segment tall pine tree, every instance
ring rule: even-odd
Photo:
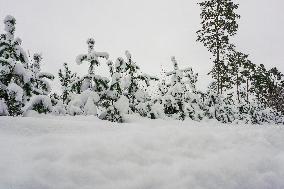
[[[201,29],[196,32],[198,36],[197,41],[202,42],[207,49],[211,52],[214,58],[214,64],[213,68],[211,72],[213,78],[217,80],[217,90],[218,94],[222,93],[223,87],[222,73],[224,72],[225,67],[225,58],[227,51],[230,46],[229,37],[235,35],[238,28],[237,20],[241,17],[235,12],[238,7],[238,4],[236,4],[231,0],[206,0],[197,4],[199,4],[201,8],[201,13],[200,15],[202,20],[201,25],[202,25]]]

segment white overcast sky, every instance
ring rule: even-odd
[[[200,85],[202,89],[206,88],[209,79],[206,75],[212,66],[210,55],[202,44],[196,42],[196,32],[200,26],[200,9],[197,4],[198,0],[0,0],[0,16],[2,21],[7,14],[13,15],[17,20],[16,35],[23,39],[23,47],[31,52],[40,52],[44,56],[43,69],[57,75],[58,70],[64,62],[68,62],[72,70],[83,74],[87,72],[87,64],[78,66],[75,62],[76,55],[87,52],[87,47],[85,42],[88,37],[93,37],[96,41],[96,51],[107,51],[113,60],[120,56],[124,57],[124,51],[129,50],[142,70],[151,74],[160,75],[161,69],[172,70],[170,58],[174,54],[181,67],[191,66],[194,70],[200,74]],[[241,16],[238,34],[234,39],[240,51],[250,54],[250,59],[257,64],[263,64],[269,67],[277,67],[284,73],[284,10],[284,0],[237,0],[240,5],[238,12]],[[100,71],[104,74],[107,65],[103,65]],[[0,28],[2,34],[4,25],[1,21]],[[54,81],[55,89],[58,85]]]

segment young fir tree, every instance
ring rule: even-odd
[[[78,55],[76,59],[76,63],[80,65],[84,62],[88,62],[89,63],[89,67],[88,74],[78,80],[76,81],[78,82],[73,82],[73,84],[80,84],[81,90],[82,93],[85,90],[90,89],[100,94],[103,94],[106,90],[108,88],[108,84],[109,80],[106,78],[99,75],[95,74],[95,66],[99,66],[100,65],[99,58],[103,58],[107,60],[109,56],[108,53],[104,52],[98,52],[94,50],[95,41],[93,38],[89,38],[87,41],[88,48],[88,52],[89,53],[85,54]]]
[[[20,115],[22,111],[21,108],[31,95],[31,74],[28,68],[28,59],[25,52],[21,47],[21,39],[17,38],[14,38],[16,21],[14,17],[7,15],[4,20],[5,27],[4,29],[6,33],[0,35],[0,99],[4,99],[5,104],[8,109],[9,114],[13,116],[16,115]],[[15,94],[19,92],[21,94]],[[22,98],[16,98],[20,96]]]
[[[49,82],[54,79],[54,76],[51,74],[46,72],[42,72],[41,69],[42,54],[35,53],[33,56],[33,61],[31,67],[32,72],[33,74],[32,78],[33,82],[33,93],[36,95],[47,95],[50,93],[51,89],[50,83]]]
[[[67,63],[64,63],[63,66],[64,66],[64,70],[60,69],[59,70],[58,74],[61,85],[62,93],[61,98],[64,104],[68,104],[70,100],[70,94],[72,91],[77,92],[76,89],[76,86],[73,86],[74,88],[72,89],[72,85],[71,85],[76,78],[77,78],[76,73],[72,73],[70,69],[69,68]]]
[[[116,62],[116,66],[114,66],[119,68],[120,69],[118,71],[122,74],[123,78],[122,85],[123,95],[124,93],[129,100],[129,101],[132,112],[136,112],[144,116],[149,116],[148,113],[150,110],[151,103],[149,102],[150,100],[149,95],[146,90],[146,88],[150,86],[150,81],[158,81],[158,78],[151,76],[147,74],[143,74],[140,70],[139,65],[138,67],[135,61],[134,63],[132,56],[129,51],[125,52],[126,57],[126,61],[123,60],[123,58],[118,58]],[[139,110],[136,108],[139,107]]]
[[[174,56],[171,59],[173,64],[174,70],[165,74],[167,77],[171,77],[171,82],[166,85],[168,89],[165,90],[165,84],[162,83],[160,91],[164,93],[163,98],[164,100],[165,114],[176,119],[184,120],[186,116],[192,118],[190,119],[198,120],[202,119],[202,111],[200,107],[199,97],[195,87],[197,80],[197,75],[192,70],[192,68],[180,69],[176,60]]]
[[[123,116],[123,114],[128,112],[129,106],[129,100],[122,94],[121,79],[121,73],[122,68],[124,65],[123,64],[115,65],[115,67],[114,67],[112,62],[108,60],[108,65],[111,77],[111,82],[109,87],[101,103],[105,110],[99,117],[101,118],[99,119],[107,120],[113,122],[118,122],[120,123],[124,121]]]
[[[218,94],[223,92],[224,82],[221,78],[225,73],[226,63],[224,62],[227,53],[227,49],[231,46],[229,41],[229,37],[235,35],[238,28],[237,20],[241,17],[235,12],[238,7],[238,4],[236,4],[231,0],[206,0],[197,4],[199,4],[201,8],[201,13],[200,15],[202,20],[201,25],[202,25],[201,29],[196,32],[198,36],[197,41],[202,42],[207,49],[211,52],[214,58],[214,65],[211,73],[217,84],[217,92]]]
[[[54,76],[51,74],[46,72],[42,72],[41,69],[41,65],[42,57],[40,54],[36,53],[33,56],[33,61],[31,67],[30,65],[30,69],[32,73],[32,93],[33,95],[23,109],[25,113],[26,112],[32,110],[37,112],[41,114],[42,113],[47,114],[45,113],[50,113],[54,110],[53,109],[52,103],[50,97],[48,96],[51,91],[50,81],[54,79]]]

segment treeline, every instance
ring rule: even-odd
[[[214,79],[206,91],[199,91],[196,87],[198,76],[191,68],[179,68],[176,58],[172,57],[173,70],[166,73],[163,79],[151,76],[142,72],[129,51],[125,51],[125,57],[119,57],[114,62],[110,60],[108,52],[98,52],[94,50],[95,41],[92,37],[87,40],[87,49],[85,54],[77,55],[76,64],[89,63],[89,68],[85,75],[81,76],[70,70],[67,63],[63,63],[63,68],[58,71],[58,75],[62,90],[61,94],[51,93],[50,80],[54,79],[54,75],[41,71],[42,56],[36,52],[32,57],[28,57],[21,46],[21,39],[14,37],[16,21],[14,17],[8,16],[4,19],[5,33],[0,35],[0,115],[16,116],[34,114],[34,113],[60,115],[90,115],[97,116],[101,119],[116,122],[124,122],[124,114],[136,114],[153,119],[177,119],[181,120],[190,119],[198,121],[206,119],[215,119],[224,123],[247,123],[258,124],[267,123],[284,124],[283,116],[284,112],[283,101],[284,93],[283,88],[284,84],[283,75],[276,68],[268,69],[263,65],[256,65],[249,60],[249,56],[236,50],[236,46],[229,41],[230,37],[236,34],[238,26],[236,21],[240,16],[234,12],[239,7],[230,0],[221,1],[211,0],[200,3],[201,8],[202,28],[197,32],[199,41],[203,43],[212,54],[214,65],[210,73]],[[109,69],[109,76],[101,76],[95,69],[102,64],[107,64]],[[152,92],[154,85],[158,87]]]
[[[251,62],[248,55],[237,50],[236,45],[232,43],[231,38],[237,34],[238,26],[238,20],[240,19],[240,15],[236,13],[239,5],[234,3],[233,0],[206,0],[198,4],[201,6],[201,29],[197,31],[197,41],[201,42],[208,50],[212,54],[213,62],[213,67],[210,73],[215,81],[213,86],[218,94],[227,94],[233,91],[237,96],[237,101],[240,102],[241,98],[245,98],[246,103],[250,101],[249,96],[256,97],[258,101],[262,103],[267,107],[273,108],[280,112],[284,113],[284,88],[283,74],[275,67],[267,70],[263,64],[257,65]]]

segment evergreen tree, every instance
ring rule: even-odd
[[[247,102],[249,101],[249,93],[251,92],[250,87],[251,89],[250,85],[252,78],[252,74],[254,73],[255,65],[248,59],[248,55],[241,52],[240,52],[233,50],[231,54],[228,55],[228,68],[231,75],[230,78],[231,84],[236,86],[237,101],[241,104],[241,95],[242,97],[241,91],[240,93],[242,84],[244,84],[246,89],[245,94],[244,100]]]
[[[83,62],[87,62],[90,64],[89,67],[88,74],[74,82],[73,81],[74,86],[79,84],[81,89],[81,92],[85,90],[90,89],[100,94],[105,92],[107,89],[109,80],[106,78],[99,75],[95,74],[95,66],[99,66],[100,65],[99,58],[103,58],[107,60],[109,56],[108,53],[104,52],[98,52],[94,50],[94,47],[95,41],[92,37],[87,40],[88,49],[88,53],[86,54],[82,54],[77,56],[76,60],[77,64],[82,64]]]
[[[53,110],[52,102],[49,96],[48,96],[51,91],[51,86],[49,82],[55,78],[52,74],[46,72],[42,72],[41,69],[42,54],[35,53],[33,56],[33,60],[31,65],[29,69],[31,70],[32,94],[33,94],[31,98],[25,105],[23,109],[25,113],[31,110],[35,111],[41,114],[51,113]]]
[[[63,66],[64,66],[64,70],[60,69],[59,70],[58,74],[61,85],[62,92],[61,99],[62,99],[64,104],[68,104],[70,100],[70,96],[69,95],[72,91],[76,92],[77,91],[73,88],[72,90],[72,85],[71,85],[73,81],[77,78],[76,73],[72,73],[70,69],[69,68],[67,63],[64,63]],[[75,88],[77,87],[75,86],[74,86]]]
[[[145,88],[150,86],[150,81],[158,81],[158,78],[142,73],[139,67],[133,60],[132,56],[129,51],[125,52],[126,57],[126,61],[123,60],[123,58],[118,58],[115,67],[119,69],[117,71],[121,73],[123,77],[122,84],[122,88],[123,92],[129,100],[130,106],[132,112],[137,112],[136,106],[137,107],[139,103],[144,103],[148,104],[150,99],[148,94]],[[143,110],[144,113],[147,110]],[[140,105],[143,106],[144,108],[144,105]],[[140,110],[138,113],[141,112]]]
[[[203,117],[203,113],[200,106],[200,97],[196,89],[196,84],[198,75],[193,72],[192,68],[180,69],[176,60],[174,56],[171,59],[173,64],[174,70],[165,74],[167,77],[171,77],[170,82],[167,86],[164,82],[162,82],[159,89],[163,97],[165,110],[165,114],[176,119],[184,120],[186,116],[192,119],[197,120],[201,120]]]
[[[35,53],[33,56],[33,61],[31,67],[32,73],[33,93],[36,95],[47,95],[50,93],[51,89],[51,88],[50,84],[48,80],[53,80],[54,78],[55,77],[51,74],[46,72],[42,72],[41,69],[42,54]]]
[[[227,51],[231,46],[229,41],[229,37],[235,35],[238,28],[237,20],[241,17],[235,12],[238,7],[238,4],[236,4],[231,0],[206,0],[197,4],[199,4],[201,8],[201,14],[200,14],[202,21],[201,23],[202,27],[197,33],[198,36],[197,41],[202,42],[207,49],[213,54],[214,60],[214,65],[211,73],[213,76],[213,78],[217,80],[217,94],[222,93],[223,87],[223,80],[221,80],[222,72],[224,75],[225,71],[224,68],[226,67],[224,62],[226,57]]]
[[[114,69],[114,67],[111,61],[108,61],[108,64],[111,76],[111,82],[106,94],[102,100],[101,105],[105,108],[104,112],[100,115],[100,119],[107,120],[113,122],[118,122],[120,123],[124,121],[123,116],[123,114],[128,112],[129,104],[129,102],[127,98],[122,94],[121,79],[121,72],[120,74],[123,65],[116,65]]]
[[[0,35],[0,99],[4,99],[4,100],[7,105],[8,109],[10,115],[17,115],[21,114],[21,108],[31,95],[31,74],[28,68],[28,59],[25,53],[21,47],[21,39],[17,38],[14,38],[16,21],[14,17],[7,15],[4,20],[5,27],[4,29],[6,33]],[[13,98],[17,96],[22,98]],[[15,94],[20,93],[22,94]]]

